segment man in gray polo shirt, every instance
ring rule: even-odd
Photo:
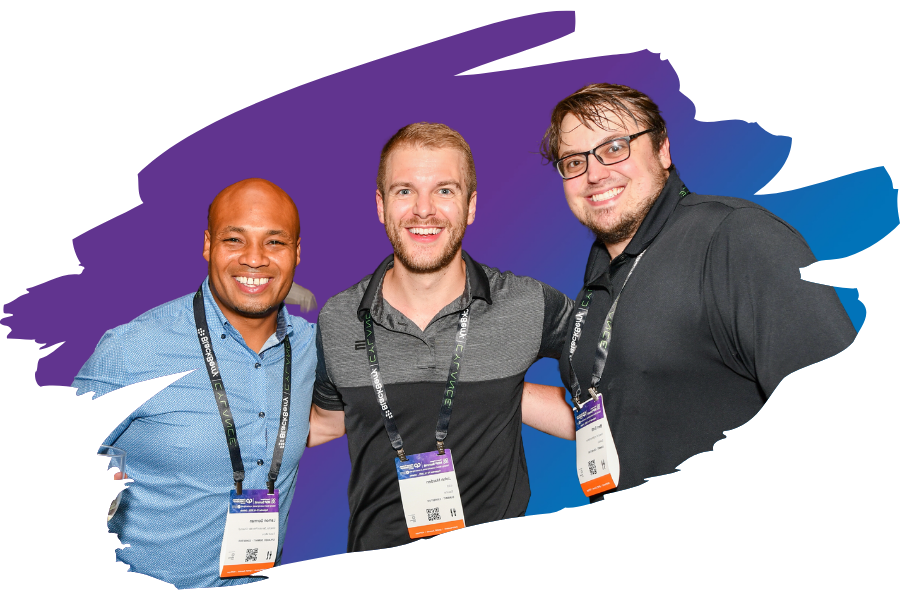
[[[369,277],[328,301],[319,315],[317,345],[319,358],[314,389],[309,447],[347,434],[351,462],[348,552],[390,547],[454,528],[524,515],[530,495],[521,431],[522,422],[558,437],[574,439],[573,415],[559,388],[524,383],[525,372],[540,357],[560,358],[565,344],[565,327],[574,305],[565,295],[535,280],[480,265],[460,248],[464,233],[476,216],[476,179],[471,150],[460,134],[444,125],[419,123],[404,127],[389,140],[382,151],[376,191],[377,212],[395,251]],[[415,471],[434,463],[441,476],[415,478]]]

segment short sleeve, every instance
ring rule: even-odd
[[[571,317],[574,305],[573,301],[564,294],[551,287],[541,283],[544,309],[541,343],[538,356],[559,359],[562,355],[565,346],[568,324]]]
[[[317,353],[316,376],[313,391],[313,403],[323,409],[334,411],[340,411],[344,410],[344,404],[340,393],[328,375],[323,346],[322,337],[322,324],[321,320],[316,328],[316,347]]]
[[[839,353],[852,343],[856,332],[833,288],[802,280],[799,270],[817,260],[799,233],[772,214],[758,208],[741,208],[733,211],[724,219],[711,239],[704,265],[703,294],[709,324],[721,358],[735,372],[756,381],[767,399],[784,377],[793,372]]]

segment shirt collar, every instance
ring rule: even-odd
[[[474,298],[481,298],[491,305],[490,284],[482,266],[472,259],[464,249],[461,253],[466,267],[466,280],[465,287],[462,297],[462,307],[468,306]],[[394,256],[392,253],[381,263],[371,277],[364,293],[357,312],[359,321],[363,320],[366,312],[380,312],[383,300],[382,291],[382,285],[385,274],[394,264]]]
[[[647,248],[661,231],[669,218],[685,195],[680,192],[687,189],[676,172],[672,172],[658,197],[641,223],[637,231],[622,253],[628,256],[637,256]],[[604,269],[598,274],[593,266],[602,257],[609,263],[609,254],[604,244],[598,240],[594,242],[591,248],[584,277],[584,286],[590,286],[601,276]]]
[[[209,278],[207,275],[202,285],[204,300],[208,322],[210,319],[209,315],[214,315],[215,320],[221,329],[244,340],[237,329],[233,327],[224,315],[212,295],[209,286]],[[283,302],[282,302],[277,313],[275,338],[277,339],[277,343],[281,343],[286,335],[292,333],[293,329],[291,320]],[[207,323],[212,327],[213,323]]]

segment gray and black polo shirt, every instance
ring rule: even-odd
[[[371,382],[362,321],[366,311],[371,311],[378,351],[378,357],[389,404],[408,454],[435,450],[435,431],[453,350],[459,313],[470,307],[468,337],[455,394],[446,447],[452,450],[467,526],[524,515],[531,494],[521,434],[522,416],[520,404],[526,370],[541,357],[559,358],[565,345],[566,326],[574,304],[564,294],[535,280],[481,265],[462,252],[466,267],[466,285],[462,295],[438,312],[424,331],[383,299],[382,284],[386,271],[393,267],[393,254],[383,261],[373,275],[327,301],[319,315],[317,345],[319,358],[312,402],[326,410],[344,410],[351,466],[348,491],[350,510],[348,552],[392,547],[410,542],[402,507],[394,460],[397,455],[390,443]]]

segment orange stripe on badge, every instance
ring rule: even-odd
[[[266,563],[259,563],[240,565],[227,565],[223,567],[220,577],[225,577],[248,576],[256,573],[262,570],[274,567],[274,562],[270,562]]]
[[[428,536],[436,535],[450,531],[463,528],[465,526],[463,520],[457,520],[438,524],[432,524],[410,528],[409,529],[409,534],[412,539]]]
[[[582,484],[581,485],[583,491],[586,496],[590,496],[613,489],[615,486],[611,474],[607,474],[601,477]]]

